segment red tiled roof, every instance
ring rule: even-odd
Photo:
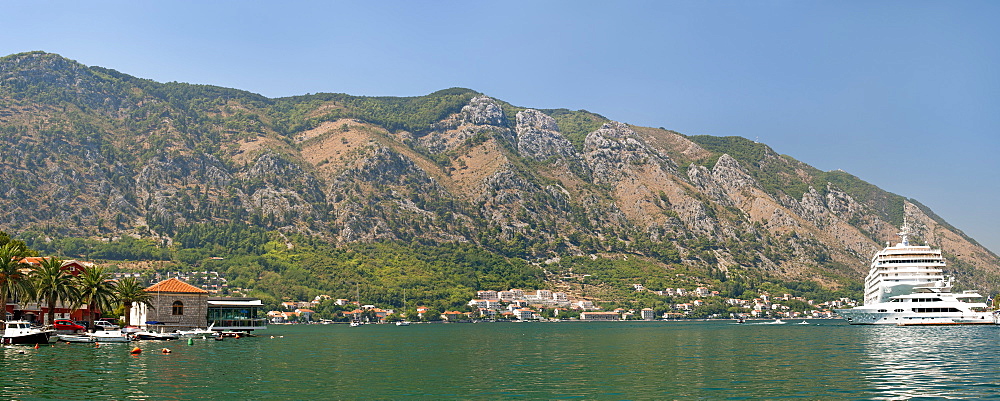
[[[20,260],[20,263],[33,264],[41,264],[42,261],[47,259],[50,257],[27,257]]]
[[[202,289],[186,283],[174,277],[155,284],[145,289],[146,292],[158,292],[181,293],[208,293],[208,291]]]

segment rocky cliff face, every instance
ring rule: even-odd
[[[472,91],[452,90],[415,99],[378,99],[322,96],[270,99],[223,88],[153,83],[108,70],[83,66],[55,55],[34,53],[0,58],[0,172],[2,176],[0,228],[8,232],[111,238],[127,234],[170,240],[176,231],[191,223],[241,221],[279,231],[301,233],[340,243],[375,241],[472,242],[500,253],[540,262],[561,255],[611,253],[654,257],[659,249],[677,249],[678,258],[660,258],[665,263],[723,271],[730,275],[763,274],[792,279],[816,280],[834,287],[863,276],[870,255],[892,237],[904,213],[920,238],[942,248],[966,269],[968,278],[980,286],[1000,275],[998,258],[915,202],[875,189],[859,180],[825,180],[826,174],[753,143],[754,154],[736,146],[727,152],[673,132],[609,121],[587,133],[578,151],[556,121],[568,115],[518,108]],[[428,127],[409,131],[400,126]]]

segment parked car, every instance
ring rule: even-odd
[[[58,319],[53,322],[53,326],[55,330],[61,330],[77,332],[78,331],[85,331],[87,327],[77,324],[71,320],[67,319]]]
[[[119,326],[111,322],[104,320],[98,320],[94,322],[95,329],[100,330],[118,330]]]

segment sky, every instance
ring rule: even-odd
[[[271,97],[330,92],[372,96],[417,96],[452,87],[466,87],[522,107],[583,109],[629,124],[666,128],[688,135],[743,136],[823,170],[842,169],[893,193],[917,200],[994,252],[1000,252],[1000,50],[1000,2],[994,1],[469,1],[270,1],[87,2],[43,1],[5,2],[0,14],[0,55],[41,49],[87,64],[110,68],[142,78],[239,88]]]

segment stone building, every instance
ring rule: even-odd
[[[207,327],[208,303],[209,292],[184,282],[176,278],[171,278],[155,284],[145,289],[150,295],[152,308],[142,305],[133,305],[130,317],[132,324],[140,326],[155,324],[162,324],[163,330],[168,331]]]

